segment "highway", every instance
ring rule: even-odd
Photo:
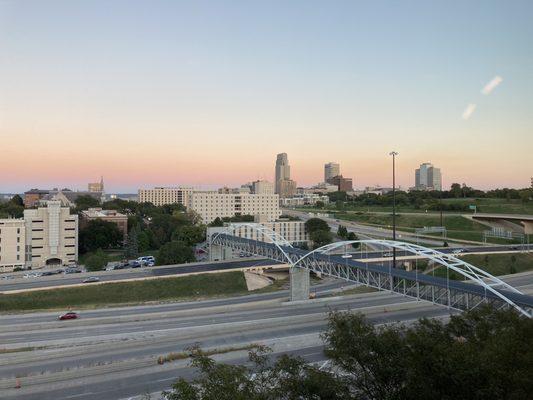
[[[195,343],[200,343],[206,349],[227,349],[254,343],[270,345],[276,355],[288,353],[304,356],[309,362],[325,360],[319,335],[325,328],[327,314],[331,309],[363,311],[375,324],[398,321],[408,322],[423,316],[444,318],[450,314],[447,309],[386,292],[378,292],[341,296],[337,293],[344,282],[329,280],[313,287],[320,297],[316,300],[297,304],[286,304],[287,291],[186,303],[173,303],[81,311],[79,320],[58,321],[56,312],[0,315],[0,348],[26,350],[0,354],[0,389],[3,399],[76,399],[93,400],[120,399],[168,389],[177,376],[191,377],[194,371],[187,367],[187,359],[157,365],[157,357],[173,352],[180,352]],[[506,276],[507,281],[526,292],[533,292],[533,272]],[[246,350],[240,350],[214,356],[224,362],[241,363],[246,360]],[[21,389],[15,389],[16,376],[20,377]]]
[[[392,239],[393,235],[392,230],[366,225],[351,221],[345,221],[327,217],[322,216],[318,217],[325,220],[335,233],[340,225],[346,227],[348,231],[352,231],[362,238],[375,238]],[[407,240],[419,243],[422,245],[437,246],[442,246],[443,240],[438,238],[434,239],[424,235],[417,237],[414,233],[397,230],[397,239],[402,240]],[[297,211],[288,209],[284,209],[282,213],[292,216],[298,217],[304,221],[313,217],[307,212]],[[446,239],[451,246],[463,246],[456,243],[468,243],[468,241],[464,241],[452,239]],[[475,244],[477,242],[470,242],[471,244]]]
[[[0,280],[0,292],[6,292],[16,290],[22,290],[48,287],[65,286],[82,283],[85,278],[89,276],[98,276],[101,282],[108,282],[120,280],[149,278],[176,275],[217,271],[223,271],[233,269],[258,267],[268,265],[275,265],[280,264],[274,261],[265,259],[252,258],[252,259],[210,262],[203,262],[155,267],[148,267],[108,271],[90,272],[71,274],[62,274],[29,278],[23,278],[24,273],[0,274],[0,276],[7,275],[14,279]]]
[[[243,269],[267,267],[273,266],[282,267],[279,262],[261,258],[252,258],[223,261],[209,262],[202,262],[154,267],[145,267],[141,268],[71,274],[63,274],[50,276],[30,278],[23,278],[23,273],[8,274],[15,279],[0,280],[0,292],[6,292],[42,288],[75,285],[81,284],[84,279],[89,276],[98,276],[101,282],[109,282],[123,280],[151,278],[167,276],[177,276],[187,274],[219,271],[221,272],[233,269]],[[472,254],[518,253],[528,249],[528,246],[512,245],[489,245],[485,246],[475,246],[461,247],[462,253],[453,255],[458,256]],[[384,255],[390,253],[391,249],[384,249],[380,251],[363,251],[342,247],[331,254],[342,254],[346,252],[351,253],[354,260],[375,259],[370,262],[384,262],[379,260],[390,258]],[[411,259],[412,254],[398,250],[395,255],[405,261]],[[451,254],[459,248],[456,247],[437,249],[444,253]],[[529,249],[533,251],[533,245],[529,245]]]

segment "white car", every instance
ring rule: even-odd
[[[340,257],[345,258],[350,258],[353,256],[350,254],[344,254]]]
[[[454,254],[459,254],[465,251],[463,250],[465,249],[457,248],[459,249],[455,249],[451,252]]]
[[[392,257],[393,255],[393,253],[391,252],[386,252],[388,253],[384,253],[383,256],[386,257]]]

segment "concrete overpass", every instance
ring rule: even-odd
[[[465,217],[481,223],[493,228],[503,228],[510,231],[529,235],[533,234],[533,215],[506,214],[486,213],[478,213],[470,215],[465,215]]]

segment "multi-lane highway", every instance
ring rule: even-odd
[[[80,320],[58,321],[56,312],[0,315],[0,349],[9,349],[14,352],[0,352],[0,389],[3,399],[119,399],[167,389],[178,376],[190,377],[195,372],[187,367],[187,359],[158,365],[157,357],[174,352],[180,352],[198,341],[205,348],[217,349],[240,348],[253,342],[272,346],[274,354],[292,353],[300,355],[311,361],[324,360],[319,333],[324,330],[329,309],[362,311],[375,323],[398,321],[406,322],[422,317],[445,317],[450,313],[447,309],[385,292],[375,292],[342,297],[330,291],[339,290],[340,282],[330,281],[314,287],[320,299],[299,304],[286,304],[287,291],[189,303],[174,303],[82,311]],[[533,274],[517,274],[506,278],[509,282],[527,293],[533,291]],[[246,350],[238,350],[215,356],[226,362],[245,362]],[[15,389],[18,382],[22,388]]]

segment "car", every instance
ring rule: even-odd
[[[93,277],[89,277],[83,280],[83,283],[88,283],[99,282],[100,280],[100,278],[99,277],[91,276]]]
[[[46,271],[42,273],[41,276],[50,276],[54,275],[54,272],[50,271]]]
[[[345,258],[350,258],[353,256],[350,254],[344,254],[340,257]]]
[[[135,260],[131,260],[128,262],[128,266],[132,268],[139,268],[141,267],[141,263],[139,261]]]
[[[66,268],[64,272],[66,274],[79,273],[83,272],[79,269],[70,267],[71,268]]]
[[[459,249],[455,249],[451,252],[454,254],[459,254],[464,252],[465,250],[461,248],[457,248]]]
[[[58,320],[66,320],[75,319],[79,318],[79,315],[75,312],[66,312],[58,317]]]
[[[392,257],[393,255],[393,253],[391,252],[386,252],[388,253],[384,253],[383,256],[386,257]]]
[[[519,250],[520,249],[519,246],[511,246],[510,249],[513,250]]]

